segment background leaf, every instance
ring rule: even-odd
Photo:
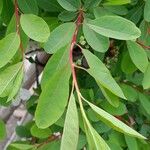
[[[150,62],[144,74],[144,78],[142,84],[144,89],[146,89],[150,88]]]
[[[80,8],[81,2],[80,0],[57,0],[60,5],[65,9],[69,11],[76,11]]]
[[[148,22],[150,22],[150,10],[149,12],[150,8],[150,0],[146,0],[144,10],[144,19]]]
[[[148,60],[147,55],[144,49],[139,45],[135,42],[133,41],[127,41],[127,45],[130,57],[131,57],[131,59],[135,65],[140,71],[145,72],[146,69],[148,65]]]
[[[6,131],[4,122],[1,120],[0,121],[0,140],[3,140],[6,136]]]
[[[39,129],[36,125],[35,123],[31,128],[31,132],[32,136],[42,139],[47,138],[52,134],[50,129],[49,128],[43,129]]]
[[[125,135],[125,139],[129,149],[130,150],[134,149],[135,150],[139,150],[138,146],[137,141],[135,138]]]
[[[35,0],[27,0],[21,1],[23,0],[18,0],[18,3],[19,7],[23,13],[28,14],[33,14],[37,15],[39,10],[38,9],[37,1]]]
[[[143,94],[139,93],[139,98],[140,102],[144,109],[149,115],[150,113],[150,108],[149,110],[150,105],[150,101],[148,97],[147,97]]]

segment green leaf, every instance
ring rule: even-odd
[[[119,116],[123,115],[127,113],[127,109],[125,104],[121,102],[119,103],[118,107],[114,107],[111,105],[106,101],[102,101],[100,104],[101,107],[106,111],[112,115]]]
[[[109,136],[109,140],[108,141],[109,143],[113,143],[117,145],[122,147],[126,147],[126,143],[124,137],[124,135],[120,133],[113,130],[109,132],[111,133],[107,136]],[[119,142],[118,143],[118,141],[119,141]]]
[[[61,70],[55,73],[51,79],[47,81],[47,84],[41,94],[39,99],[38,104],[36,111],[35,116],[36,123],[39,128],[46,128],[53,124],[54,123],[60,118],[64,111],[67,104],[67,102],[69,94],[69,81],[70,75],[71,73],[69,63],[66,67]],[[63,85],[63,89],[62,87]],[[47,91],[48,89],[48,93]]]
[[[128,13],[128,9],[124,6],[104,6],[105,9],[115,14],[119,15],[123,15],[123,16],[127,14]]]
[[[128,149],[130,150],[134,150],[132,149],[136,150],[139,150],[138,146],[137,141],[135,138],[125,135],[125,139],[128,146]]]
[[[111,150],[124,150],[121,148],[122,147],[116,144],[111,142],[107,142],[108,144],[111,148]],[[119,140],[119,142],[120,142],[120,141]]]
[[[27,126],[19,125],[21,126],[17,126],[15,129],[16,134],[20,137],[23,138],[31,138],[32,136],[29,129],[28,130]]]
[[[131,59],[135,65],[141,72],[145,72],[146,69],[148,65],[148,60],[147,55],[144,49],[139,45],[135,42],[133,41],[127,41],[127,45],[130,57],[131,57]]]
[[[139,29],[135,26],[135,24],[128,20],[124,18],[117,16],[104,16],[99,18],[88,22],[87,24],[91,29],[100,34],[104,36],[113,38],[123,40],[131,40],[135,39],[139,37],[141,33]],[[122,30],[123,29],[125,30]]]
[[[44,48],[46,52],[50,53],[54,53],[59,49],[65,46],[71,42],[72,37],[75,30],[75,24],[73,23],[65,23],[61,25],[55,29],[53,31],[51,34],[51,35],[48,40],[45,44]]]
[[[4,70],[0,72],[0,96],[6,89],[7,88],[8,88],[10,83],[15,79],[19,71],[22,66],[22,62],[18,63],[9,67]]]
[[[60,150],[60,141],[59,140],[55,140],[55,141],[45,144],[42,146],[37,149],[39,150]]]
[[[144,74],[144,78],[142,84],[144,89],[146,89],[150,88],[150,62]]]
[[[44,10],[48,12],[60,12],[62,9],[62,7],[58,4],[57,0],[37,0],[38,6]]]
[[[67,111],[66,116],[63,132],[61,144],[61,148],[59,149],[64,150],[70,150],[70,147],[72,150],[76,150],[77,149],[78,139],[79,133],[79,129],[78,114],[76,105],[74,96],[75,95],[71,94],[69,102]]]
[[[10,1],[6,0],[3,0],[3,8],[1,14],[2,20],[3,18],[3,23],[7,25],[8,25],[9,21],[10,21],[12,16],[13,16],[14,12],[14,6],[13,1],[9,0]]]
[[[86,101],[89,105],[98,115],[99,119],[105,123],[109,126],[110,126],[114,129],[120,132],[131,136],[136,137],[140,139],[146,139],[146,138],[133,129],[128,126],[113,116],[106,112],[100,108],[87,101]]]
[[[122,84],[120,85],[124,94],[128,101],[135,102],[138,98],[138,93],[132,86],[124,84]]]
[[[116,15],[103,7],[97,7],[95,8],[94,9],[94,14],[95,18],[99,18],[103,16],[107,16],[110,15],[111,16]]]
[[[90,108],[87,110],[87,114],[90,121],[94,122],[98,122],[99,120],[97,117],[95,112]]]
[[[95,7],[99,5],[102,0],[85,0],[83,8],[84,6],[85,9]]]
[[[57,0],[60,5],[65,9],[69,11],[76,11],[80,8],[81,2],[80,0]]]
[[[15,14],[14,14],[11,19],[7,27],[6,34],[7,35],[13,32],[16,32],[16,21]],[[21,27],[20,28],[20,38],[23,48],[26,49],[29,41],[29,39],[25,33],[23,31]],[[14,57],[13,60],[16,56],[16,55],[20,55],[17,57],[19,57],[21,61],[22,58],[21,51],[21,48],[19,48],[17,54],[16,53]],[[17,60],[16,62],[18,62]]]
[[[150,115],[150,108],[149,110],[150,106],[150,102],[149,98],[144,95],[140,93],[139,94],[139,99],[141,104],[146,112]]]
[[[1,14],[3,7],[3,0],[0,0],[0,14]]]
[[[111,92],[99,84],[98,84],[103,94],[107,100],[112,106],[117,107],[119,106],[119,98]]]
[[[71,21],[75,19],[77,15],[77,12],[73,12],[63,11],[58,15],[58,19],[61,21],[66,22]]]
[[[26,14],[33,14],[37,15],[39,10],[38,9],[37,1],[35,0],[25,0],[21,1],[23,0],[18,0],[18,4],[21,11]]]
[[[144,9],[144,19],[148,22],[150,22],[150,10],[149,12],[150,8],[150,0],[146,0],[145,6]]]
[[[121,97],[122,98],[126,99],[121,89],[117,83],[116,82],[111,75],[109,71],[106,67],[101,61],[101,60],[97,58],[97,57],[87,50],[83,50],[83,54],[84,54],[87,60],[88,64],[90,67],[87,71],[90,75],[94,77],[97,83],[101,85],[110,91],[117,96]]]
[[[56,72],[62,70],[62,68],[64,68],[66,66],[69,61],[69,51],[70,50],[67,48],[71,46],[69,44],[69,46],[68,45],[60,49],[50,58],[45,67],[44,70],[42,78],[41,85],[41,86],[43,90],[46,85],[48,80],[50,80],[50,76],[51,78],[55,73]]]
[[[20,88],[22,83],[24,73],[23,75],[24,71],[23,70],[23,66],[18,73],[18,75],[16,77],[15,81],[13,83],[13,88],[10,93],[8,97],[7,102],[11,101],[16,95],[18,92]]]
[[[131,3],[131,0],[107,0],[107,2],[103,4],[106,5],[122,5],[126,4]]]
[[[29,150],[35,147],[34,145],[24,144],[16,143],[14,143],[9,146],[12,146],[14,148],[20,149],[23,150]]]
[[[49,28],[47,24],[42,18],[32,14],[24,14],[20,16],[22,17],[21,18],[20,20],[21,26],[26,35],[27,35],[32,39],[39,42],[46,42],[50,34],[50,32]]]
[[[17,51],[20,45],[20,41],[19,37],[17,33],[12,33],[8,35],[4,38],[5,39],[0,40],[0,68],[2,68],[4,66],[10,61]]]
[[[6,136],[6,130],[4,122],[0,119],[0,140],[3,140]]]
[[[36,125],[35,123],[31,128],[30,130],[32,135],[32,136],[42,139],[47,138],[52,134],[50,129],[49,128],[43,129],[39,129]]]
[[[83,32],[86,39],[89,45],[95,50],[99,52],[102,52],[103,53],[107,51],[109,47],[109,38],[103,36],[97,33],[91,29],[84,23],[83,26]]]
[[[150,34],[149,33],[150,23],[149,23],[144,20],[143,20],[140,25],[141,35],[139,39],[140,42],[141,40],[144,45],[149,45],[150,41]]]
[[[134,73],[137,69],[137,68],[134,64],[131,59],[128,50],[127,52],[127,48],[126,47],[125,51],[122,56],[121,67],[122,71],[126,74],[130,74]]]
[[[90,150],[100,150],[98,149],[106,150],[110,150],[109,146],[107,144],[103,139],[96,131],[91,125],[88,119],[87,118],[82,105],[80,105],[81,109],[81,111],[83,119],[84,126],[85,130],[88,143],[89,147]]]
[[[137,24],[140,20],[143,15],[143,4],[139,5],[137,5],[137,6],[132,8],[132,9],[129,10],[129,13],[128,13],[126,18],[133,22],[133,23]]]

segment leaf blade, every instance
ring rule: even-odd
[[[69,102],[67,111],[66,116],[64,127],[62,139],[61,144],[61,148],[59,149],[64,150],[70,150],[70,147],[72,147],[72,150],[76,150],[77,148],[78,141],[79,129],[78,114],[76,105],[74,96],[73,95],[72,93],[69,101]]]
[[[15,54],[17,51],[20,45],[20,39],[17,33],[12,33],[8,35],[6,37],[0,41],[0,61],[1,59],[0,64],[0,68],[1,68],[7,64]]]
[[[47,24],[42,18],[32,14],[23,14],[22,16],[21,14],[21,18],[20,20],[21,26],[26,35],[27,35],[32,39],[39,42],[46,42],[50,34],[50,30]]]
[[[89,22],[87,24],[91,29],[100,34],[104,36],[113,38],[123,40],[131,40],[135,39],[139,37],[141,33],[139,29],[135,26],[135,24],[128,20],[118,16],[104,16]],[[121,29],[125,28],[124,29],[124,30]]]
[[[99,119],[101,120],[110,126],[114,129],[120,132],[127,134],[131,136],[136,137],[140,139],[146,139],[146,138],[133,129],[128,126],[113,116],[106,112],[100,108],[87,101],[86,101],[93,110],[99,115]]]
[[[109,47],[109,39],[106,37],[102,36],[91,29],[84,23],[83,25],[83,29],[84,35],[87,41],[91,47],[95,50],[99,52],[102,52],[103,53],[107,51]]]
[[[143,88],[146,89],[150,88],[150,77],[149,79],[150,75],[150,62],[144,74],[144,78],[142,82]]]
[[[42,92],[42,93],[40,96],[37,108],[35,113],[35,117],[36,123],[38,127],[43,129],[48,127],[57,121],[63,113],[67,104],[67,100],[69,95],[69,80],[71,72],[70,70],[70,66],[67,65],[67,66],[60,71],[55,73],[53,77],[48,81],[46,86]],[[49,92],[47,92],[47,89],[49,89]],[[63,88],[60,87],[63,85]],[[52,114],[54,115],[51,115]]]
[[[148,65],[148,60],[147,55],[144,49],[139,45],[133,41],[127,41],[127,45],[130,57],[131,57],[131,59],[135,65],[141,72],[145,72],[146,69]]]
[[[53,31],[51,34],[51,35],[46,43],[45,42],[44,48],[46,52],[50,53],[54,53],[58,50],[66,45],[71,42],[71,39],[75,30],[75,24],[73,23],[65,23],[61,25],[55,29]]]
[[[106,67],[97,57],[87,50],[83,50],[83,54],[84,54],[87,60],[90,67],[90,69],[87,69],[87,72],[92,76],[95,78],[96,82],[98,82],[98,86],[100,84],[104,87],[109,90],[114,94],[122,98],[126,99],[121,89],[114,79],[112,77],[109,71]]]

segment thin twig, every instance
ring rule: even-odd
[[[24,60],[24,50],[21,38],[20,27],[20,22],[19,9],[17,0],[14,0],[15,4],[15,11],[16,25],[16,31],[20,39],[20,47],[22,55],[22,59]]]

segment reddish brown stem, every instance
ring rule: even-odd
[[[82,9],[79,13],[76,23],[76,28],[72,38],[70,49],[70,56],[69,57],[71,68],[73,78],[73,82],[78,93],[79,91],[79,89],[76,76],[75,69],[73,61],[73,49],[75,45],[77,40],[77,36],[79,29],[80,26],[82,22],[83,16],[83,14]]]
[[[21,39],[20,26],[20,22],[19,9],[17,0],[13,1],[15,2],[15,11],[16,25],[16,31],[19,36],[20,40],[20,47],[22,55],[22,59],[24,59],[24,50],[23,45]]]
[[[59,137],[62,135],[57,136],[53,135],[51,136],[45,141],[37,146],[37,148],[39,148],[49,143],[57,140],[61,138]]]
[[[148,46],[144,45],[141,41],[135,41],[140,45],[145,49],[146,49],[150,50],[150,46]]]

